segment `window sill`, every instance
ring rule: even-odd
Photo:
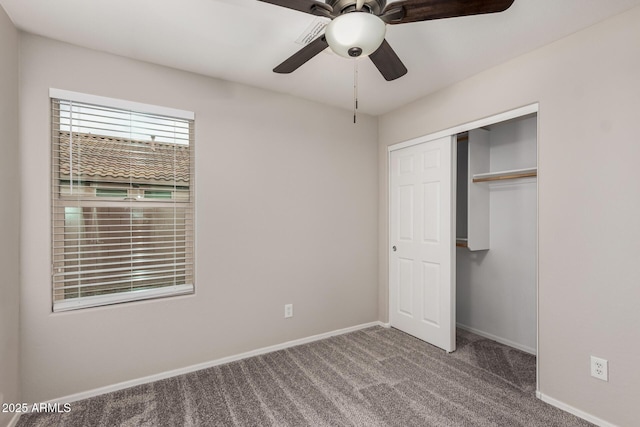
[[[151,299],[188,294],[193,293],[195,287],[191,284],[189,285],[180,285],[161,288],[119,293],[115,294],[84,297],[58,301],[53,303],[53,312],[61,312],[75,310],[85,308],[102,306]]]

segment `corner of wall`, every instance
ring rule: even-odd
[[[0,392],[2,402],[20,402],[19,353],[19,266],[18,259],[19,233],[19,185],[7,185],[2,188],[3,203],[0,207],[0,269],[3,273],[0,279],[0,343],[3,347],[0,351],[2,358],[0,362]],[[0,7],[0,56],[3,60],[0,64],[0,91],[3,95],[0,99],[0,130],[3,134],[2,153],[0,157],[0,181],[15,183],[19,173],[18,98],[19,74],[18,31],[2,7]],[[17,424],[17,417],[12,413],[0,413],[0,426],[10,426]]]

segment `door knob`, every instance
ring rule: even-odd
[[[394,253],[397,249],[395,245],[392,247],[393,252],[394,250]]]

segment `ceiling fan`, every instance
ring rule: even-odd
[[[385,39],[386,25],[391,25],[446,18],[501,12],[509,8],[515,0],[401,0],[388,3],[384,0],[328,0],[324,2],[316,0],[258,0],[263,2],[331,19],[325,30],[325,33],[308,44],[272,70],[277,73],[291,73],[328,47],[341,56],[354,58],[367,55],[387,81],[394,80],[406,74],[407,70],[403,63]]]

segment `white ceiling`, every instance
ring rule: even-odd
[[[28,32],[98,50],[289,94],[348,109],[352,108],[354,68],[352,60],[337,56],[328,49],[289,75],[275,74],[270,70],[303,46],[294,42],[318,17],[253,0],[0,0],[2,6],[18,28]],[[640,4],[640,0],[515,0],[514,6],[502,13],[387,26],[387,39],[409,70],[406,76],[391,82],[386,82],[366,57],[358,62],[359,111],[376,115],[384,113],[507,60],[525,53]]]

